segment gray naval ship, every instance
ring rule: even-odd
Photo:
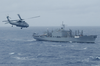
[[[65,26],[63,23],[62,26],[60,29],[56,30],[53,31],[53,29],[51,32],[47,30],[43,35],[38,35],[38,33],[33,33],[33,38],[39,41],[47,41],[60,42],[74,42],[87,43],[95,43],[95,39],[97,38],[97,35],[83,35],[83,30],[80,32],[79,30],[74,32],[73,33],[71,29],[67,30],[65,30]]]

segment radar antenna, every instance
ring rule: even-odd
[[[61,29],[64,29],[65,27],[65,23],[64,25],[62,20],[62,25]]]

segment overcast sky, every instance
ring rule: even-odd
[[[10,19],[18,19],[17,13],[18,14],[20,14],[23,19],[32,17],[36,16],[40,16],[39,18],[29,19],[24,20],[31,26],[57,26],[61,25],[62,21],[68,26],[100,26],[100,0],[4,0],[0,1],[0,26],[12,26],[8,24],[4,24],[3,20],[6,20],[6,16],[8,15],[12,18]]]

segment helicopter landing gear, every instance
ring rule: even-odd
[[[22,27],[21,28],[22,30]]]

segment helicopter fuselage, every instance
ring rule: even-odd
[[[19,20],[10,20],[8,15],[7,17],[7,20],[6,20],[2,22],[7,22],[5,24],[9,23],[10,24],[12,25],[13,28],[13,24],[14,25],[18,27],[20,27],[22,28],[20,29],[29,27],[29,24],[24,21],[25,20],[21,18],[19,14],[18,13]],[[35,18],[40,17],[38,16],[36,17],[32,17],[30,18]]]
[[[16,27],[20,27],[22,28],[20,29],[29,27],[29,24],[24,21],[23,22],[23,18],[22,20],[19,14],[18,15],[20,19],[21,20],[10,20],[8,15],[7,17],[8,23],[10,23],[12,26],[13,28],[13,25],[18,26]]]
[[[21,21],[13,22],[15,21],[10,21],[10,24],[15,25],[18,27],[25,28],[29,27],[29,24],[24,21],[19,22]]]

